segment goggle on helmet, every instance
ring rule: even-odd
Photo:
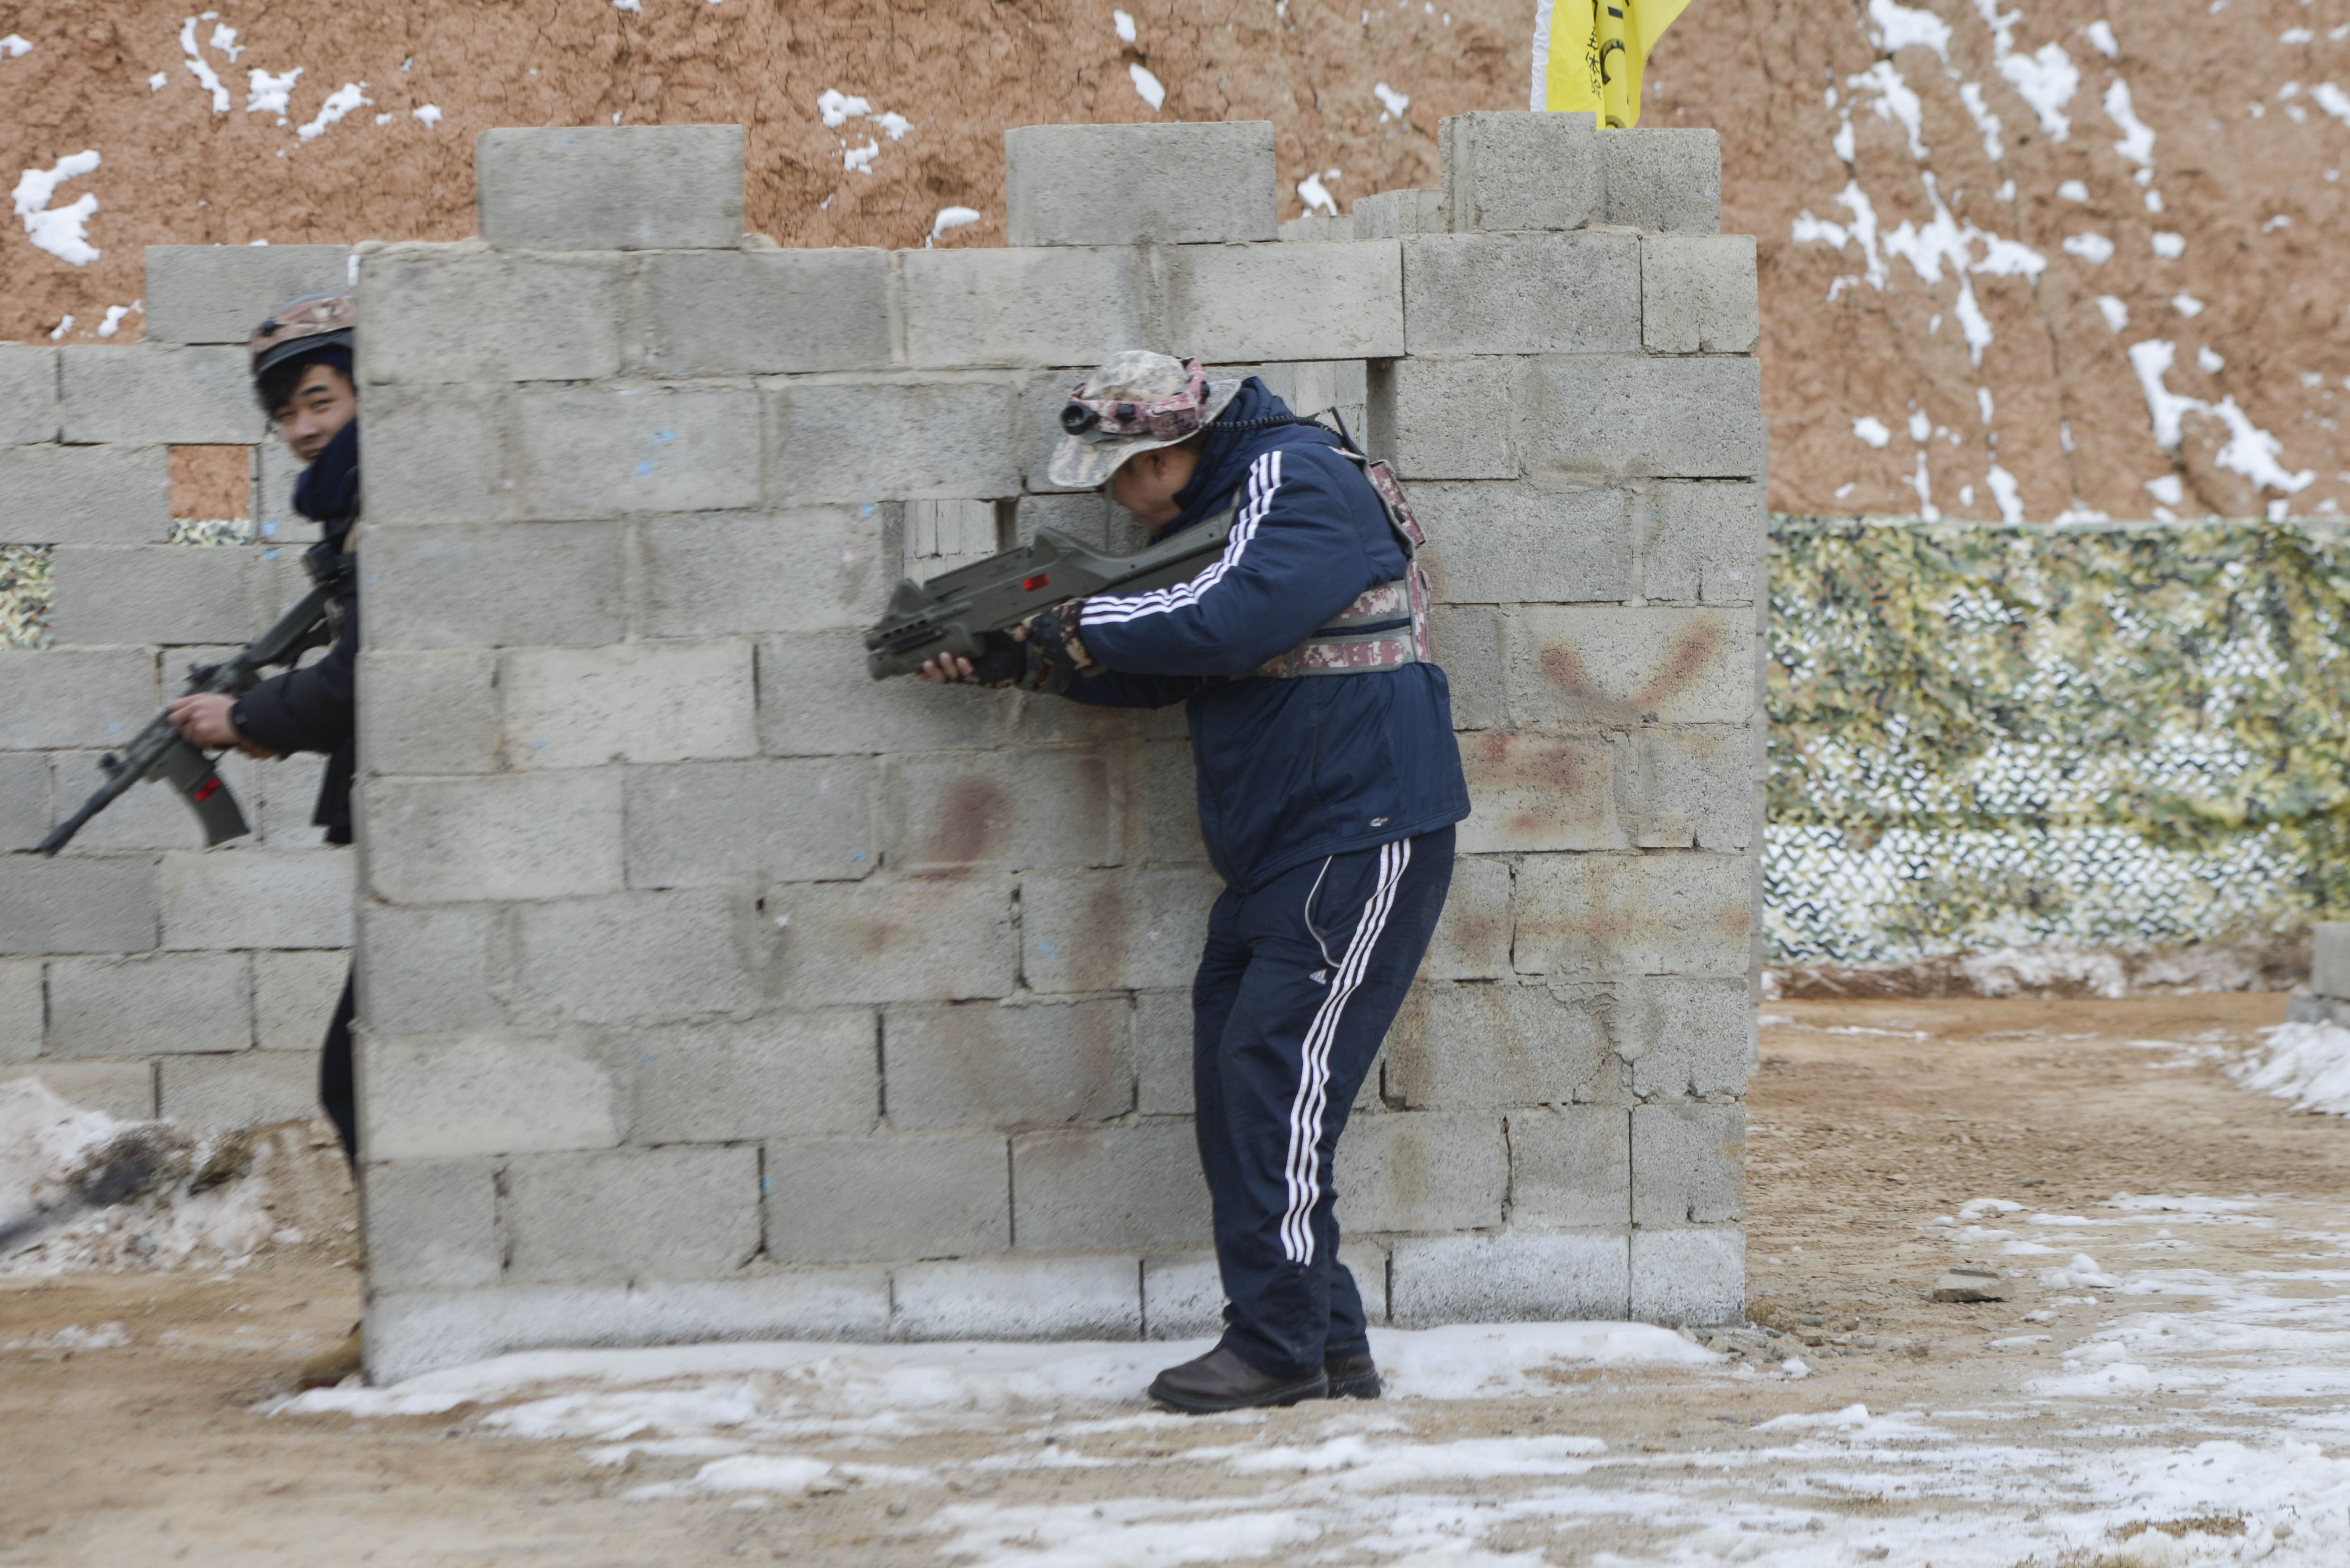
[[[1183,361],[1189,380],[1184,391],[1147,404],[1130,400],[1087,398],[1084,381],[1074,389],[1059,417],[1062,427],[1070,435],[1087,442],[1140,438],[1167,441],[1183,440],[1201,427],[1208,400],[1207,379],[1203,365],[1197,358]]]

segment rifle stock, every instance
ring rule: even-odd
[[[100,762],[109,778],[80,807],[36,846],[37,854],[55,856],[91,820],[142,779],[154,778],[172,784],[195,813],[211,846],[250,831],[244,813],[207,755],[180,736],[164,712],[152,718],[120,755],[110,754]],[[321,582],[253,642],[216,665],[193,667],[182,696],[208,692],[237,696],[255,686],[270,665],[287,664],[327,639],[328,607],[334,596],[334,584]]]

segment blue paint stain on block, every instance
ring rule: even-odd
[[[647,459],[639,462],[636,468],[636,473],[640,476],[649,475],[653,472],[657,465],[653,460]]]
[[[1053,943],[1041,940],[1037,944],[1038,950],[1046,953],[1051,953],[1055,950]]]
[[[674,443],[678,439],[673,431],[664,430],[655,432],[654,441],[663,444]]]
[[[852,863],[862,863],[866,857],[864,852],[858,851],[852,854]]]

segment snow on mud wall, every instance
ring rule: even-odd
[[[1442,190],[1394,192],[1276,229],[1270,125],[1035,127],[1009,133],[1012,249],[787,250],[740,229],[743,135],[734,127],[504,130],[480,141],[481,241],[360,246],[361,369],[369,421],[359,970],[370,1372],[379,1380],[524,1345],[734,1336],[1176,1336],[1209,1330],[1221,1307],[1190,1118],[1188,983],[1214,879],[1198,843],[1183,718],[866,679],[858,638],[901,570],[926,575],[1048,524],[1109,542],[1131,536],[1097,495],[1055,493],[1043,471],[1067,384],[1108,350],[1143,345],[1259,372],[1306,413],[1334,407],[1399,465],[1432,537],[1438,624],[1477,810],[1425,977],[1356,1111],[1338,1170],[1350,1262],[1381,1320],[1737,1317],[1760,742],[1756,646],[1764,536],[1752,242],[1719,236],[1719,152],[1710,131],[1592,132],[1588,118],[1496,112],[1447,121]]]

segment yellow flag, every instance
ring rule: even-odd
[[[1648,54],[1662,33],[1684,10],[1690,0],[1539,0],[1534,37],[1532,108],[1538,111],[1596,111],[1601,128],[1627,128],[1638,124],[1643,69]]]

